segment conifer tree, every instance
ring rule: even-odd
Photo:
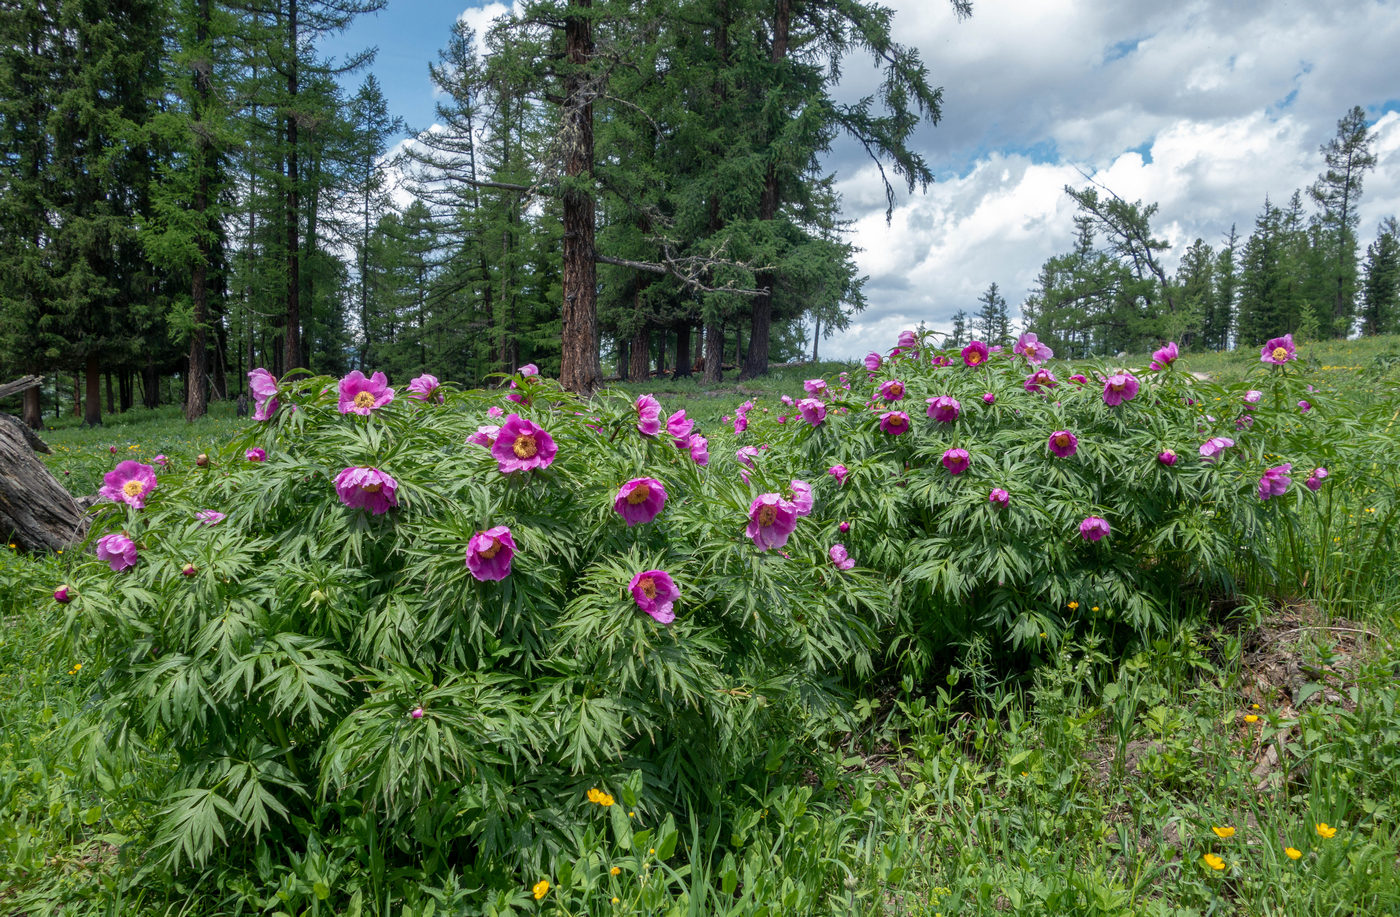
[[[1360,317],[1362,333],[1369,335],[1400,332],[1400,230],[1395,217],[1389,217],[1380,224],[1376,240],[1368,246],[1362,284]]]
[[[1323,330],[1335,337],[1344,337],[1351,331],[1356,289],[1356,279],[1358,210],[1364,174],[1375,167],[1377,157],[1370,151],[1373,140],[1362,107],[1355,106],[1337,122],[1337,135],[1320,148],[1327,166],[1309,192],[1322,209],[1320,217],[1323,241],[1328,250],[1333,292],[1331,313]]]

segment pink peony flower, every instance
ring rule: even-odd
[[[1177,463],[1179,456],[1174,450],[1168,448],[1159,453],[1157,457],[1158,461],[1163,465],[1170,467]]]
[[[1287,334],[1282,337],[1271,339],[1265,343],[1261,349],[1261,362],[1282,365],[1297,358],[1297,352],[1291,334]]]
[[[1103,391],[1103,402],[1109,406],[1117,406],[1136,397],[1139,390],[1139,382],[1131,373],[1124,372],[1111,375],[1106,379]]]
[[[887,402],[893,402],[901,400],[905,397],[905,385],[899,380],[893,379],[883,382],[879,387],[879,395]]]
[[[805,380],[803,384],[804,390],[810,395],[821,395],[827,390],[827,384],[823,378]]]
[[[365,416],[395,400],[394,390],[388,387],[385,375],[381,372],[376,372],[368,379],[358,370],[353,370],[339,381],[339,411],[343,414],[353,413]]]
[[[190,577],[195,575],[198,569],[191,563],[186,563],[181,570],[181,574],[186,577]]]
[[[411,380],[407,387],[408,397],[425,403],[435,399],[440,403],[444,403],[445,397],[440,391],[440,383],[436,376],[429,374],[423,374]]]
[[[124,532],[107,535],[97,540],[96,553],[99,560],[108,562],[112,572],[120,572],[135,565],[138,557],[138,550],[136,544]]]
[[[163,454],[157,454],[152,460],[153,464],[161,466],[163,468],[169,464],[168,458]]]
[[[409,712],[408,716],[413,719],[421,719],[424,715],[424,710],[420,705]]]
[[[502,408],[494,405],[488,408],[487,415],[490,417],[499,417],[504,416],[504,412]]]
[[[1085,518],[1078,528],[1083,539],[1092,542],[1097,542],[1111,533],[1110,524],[1102,517],[1091,516]]]
[[[770,548],[782,548],[795,528],[798,516],[795,506],[775,493],[766,493],[752,500],[749,512],[749,522],[746,529],[746,535],[751,538],[758,549],[764,552]]]
[[[751,469],[755,468],[753,461],[759,454],[758,448],[747,444],[735,451],[736,458],[740,464],[746,466]]]
[[[950,474],[957,475],[966,470],[970,464],[970,455],[965,449],[955,448],[946,451],[940,461]]]
[[[947,423],[955,421],[960,414],[961,406],[959,402],[950,396],[945,395],[927,399],[927,416],[938,422]]]
[[[1023,386],[1026,391],[1032,393],[1039,392],[1043,388],[1052,389],[1058,385],[1056,378],[1049,370],[1040,369],[1027,378]]]
[[[1258,490],[1260,499],[1266,501],[1272,497],[1284,494],[1291,483],[1291,479],[1288,475],[1292,467],[1291,462],[1267,469],[1260,479]]]
[[[680,593],[673,580],[666,572],[659,570],[648,570],[635,575],[629,585],[630,592],[639,608],[661,624],[671,624],[675,618],[673,606]]]
[[[1082,386],[1088,383],[1087,377],[1079,373],[1074,373],[1067,380],[1078,386]]]
[[[492,455],[497,459],[499,471],[504,474],[547,467],[553,462],[557,452],[557,447],[551,436],[541,427],[515,414],[510,414],[502,426],[491,448]]]
[[[465,557],[465,564],[472,576],[479,581],[500,581],[510,574],[512,558],[516,552],[516,545],[507,526],[498,526],[475,533],[469,540]]]
[[[838,529],[842,534],[849,532],[851,526],[850,525],[849,521],[843,521],[838,524]]]
[[[1030,332],[1021,334],[1013,348],[1013,353],[1023,356],[1031,365],[1037,365],[1052,358],[1054,353],[1049,347],[1038,341],[1036,334]]]
[[[788,415],[777,415],[776,419],[777,423],[781,424],[785,424],[788,419]]]
[[[908,431],[910,427],[908,415],[900,411],[893,411],[880,414],[880,429],[890,435],[899,435]]]
[[[658,401],[653,395],[641,395],[636,402],[636,408],[638,416],[637,428],[644,436],[654,436],[659,433],[666,421]]]
[[[506,399],[516,404],[527,407],[532,405],[533,401],[532,397],[516,390],[519,388],[517,381],[511,380],[509,390],[506,395]]]
[[[651,522],[659,513],[665,505],[668,495],[663,485],[656,479],[647,477],[630,480],[619,489],[614,502],[614,510],[623,517],[629,527],[639,523]]]
[[[1009,493],[1005,489],[999,488],[992,488],[988,497],[990,503],[1003,507],[1009,506]]]
[[[474,433],[468,435],[466,443],[484,446],[490,449],[494,444],[501,428],[497,425],[480,425]]]
[[[694,427],[694,420],[687,417],[685,409],[681,409],[670,416],[666,423],[666,433],[674,438],[674,445],[678,448],[687,448],[689,444],[689,438]]]
[[[248,372],[249,388],[254,397],[255,403],[254,420],[259,421],[266,421],[276,414],[280,404],[276,398],[278,384],[276,378],[267,370],[263,368],[258,368]]]
[[[1179,354],[1178,345],[1174,342],[1170,342],[1161,348],[1153,352],[1149,368],[1153,371],[1159,371],[1166,368],[1178,359]]]
[[[847,550],[843,544],[838,543],[832,545],[828,552],[830,560],[837,569],[844,571],[852,569],[855,565],[855,561],[849,557]]]
[[[114,445],[109,446],[109,452],[114,455],[118,452],[117,447]]]
[[[797,403],[797,408],[803,419],[813,426],[818,426],[822,424],[826,416],[827,410],[826,405],[820,400],[816,398],[805,398]]]
[[[883,361],[881,355],[875,352],[870,352],[864,359],[864,366],[870,372],[876,372],[881,366]]]
[[[1077,451],[1078,439],[1072,432],[1065,430],[1060,430],[1052,433],[1049,438],[1048,445],[1051,452],[1058,457],[1065,458],[1073,456]]]
[[[897,343],[899,349],[904,350],[910,350],[917,347],[918,341],[916,333],[911,330],[905,330],[900,333]]]
[[[806,516],[811,513],[814,503],[811,486],[805,481],[794,479],[790,481],[788,492],[783,496],[788,498],[793,505],[799,517]]]
[[[1305,414],[1307,413],[1312,409],[1312,405],[1306,400],[1300,400],[1297,405],[1301,412]]]
[[[780,402],[786,406],[791,407],[795,406],[794,399],[790,396],[785,394],[780,397]]]
[[[1263,393],[1257,390],[1247,390],[1243,397],[1245,405],[1245,410],[1253,410],[1253,406],[1257,404],[1262,399]]]
[[[61,604],[67,604],[72,601],[72,591],[67,584],[61,584],[53,593],[53,597],[55,601]]]
[[[250,462],[264,462],[266,458],[265,450],[259,447],[249,448],[245,453],[245,459]]]
[[[689,451],[692,459],[697,465],[702,466],[708,465],[709,458],[707,438],[699,434],[692,434],[689,443]]]
[[[961,354],[964,364],[969,367],[975,367],[985,363],[989,355],[988,346],[983,342],[974,340],[961,350]]]
[[[196,513],[197,518],[201,524],[210,527],[217,525],[226,518],[226,514],[221,513],[213,510],[201,510]]]
[[[538,375],[539,371],[538,367],[534,363],[529,363],[517,369],[517,373],[524,377],[530,377]]]
[[[121,502],[139,509],[144,508],[146,497],[158,487],[154,470],[151,466],[132,460],[127,460],[120,463],[111,471],[104,475],[104,484],[99,491],[99,495],[102,499],[114,502]]]
[[[1319,490],[1322,485],[1323,480],[1329,476],[1328,468],[1322,467],[1316,467],[1309,475],[1305,482],[1305,486],[1310,490],[1315,492]]]
[[[843,484],[850,471],[843,464],[838,464],[828,468],[828,474],[832,475],[837,480],[838,485]]]
[[[397,483],[393,477],[372,467],[351,467],[344,468],[333,481],[340,501],[348,507],[368,509],[372,515],[378,515],[397,505],[396,493]]]
[[[1201,445],[1198,450],[1203,459],[1210,461],[1212,460],[1225,449],[1235,445],[1234,440],[1224,437],[1213,437]]]
[[[996,400],[994,393],[987,392],[982,395],[982,399],[985,404],[990,406],[994,404]]]
[[[743,432],[747,429],[748,423],[746,414],[737,412],[733,422],[733,430],[736,435]]]

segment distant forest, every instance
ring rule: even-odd
[[[422,372],[473,385],[531,361],[575,392],[652,373],[758,376],[846,326],[866,303],[833,182],[820,161],[836,142],[859,144],[878,165],[891,209],[898,189],[923,190],[934,176],[910,139],[921,124],[938,122],[941,94],[916,52],[891,40],[892,14],[871,2],[809,4],[796,0],[531,0],[480,36],[458,23],[429,69],[439,93],[435,124],[406,126],[391,113],[369,66],[373,51],[332,60],[319,49],[358,16],[383,9],[383,0],[0,0],[0,384],[24,373],[45,376],[19,406],[30,424],[64,411],[100,424],[103,412],[178,400],[192,420],[214,399],[237,397],[251,368],[340,374],[356,367],[402,380]],[[1161,267],[1166,244],[1151,235],[1155,205],[1122,201],[1106,188],[1067,189],[1079,203],[1075,250],[1050,258],[1022,311],[1024,323],[1067,356],[1120,351],[1175,338],[1187,347],[1227,348],[1288,330],[1321,336],[1398,330],[1396,221],[1387,220],[1362,255],[1357,212],[1364,174],[1375,165],[1362,111],[1344,117],[1317,183],[1281,208],[1267,201],[1250,237],[1231,230],[1217,248],[1199,239],[1172,276]],[[953,338],[1003,339],[1012,332],[1007,301],[993,283],[977,311],[956,316]],[[878,60],[883,79],[871,97],[842,104],[834,92],[845,59]],[[951,2],[959,19],[973,12],[967,0]]]

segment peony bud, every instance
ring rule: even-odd
[[[67,604],[72,600],[72,596],[70,588],[67,584],[62,584],[54,591],[53,596],[56,601],[62,604]]]

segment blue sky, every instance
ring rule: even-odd
[[[1266,196],[1280,203],[1315,180],[1323,164],[1318,148],[1335,134],[1336,122],[1355,104],[1372,119],[1378,167],[1365,178],[1360,231],[1363,248],[1384,216],[1400,214],[1400,114],[1397,110],[1395,49],[1400,47],[1400,0],[1183,0],[976,0],[972,19],[958,23],[944,0],[883,0],[894,11],[894,38],[919,50],[934,84],[945,87],[942,120],[919,129],[914,142],[937,176],[928,193],[902,197],[889,224],[876,171],[852,144],[838,144],[824,162],[837,177],[870,304],[848,330],[822,343],[823,355],[855,357],[891,346],[901,329],[923,323],[945,330],[957,309],[975,311],[977,297],[995,280],[1015,311],[1030,291],[1042,262],[1072,245],[1074,208],[1062,188],[1084,185],[1081,169],[1126,198],[1160,205],[1152,229],[1172,246],[1169,265],[1199,236],[1215,246],[1234,223],[1246,237]],[[341,53],[377,44],[376,72],[394,112],[421,129],[431,124],[433,97],[427,69],[464,11],[480,31],[502,5],[439,0],[390,0],[388,8],[322,46],[322,53]],[[840,95],[852,100],[872,92],[879,74],[871,63],[853,55],[844,64]]]

